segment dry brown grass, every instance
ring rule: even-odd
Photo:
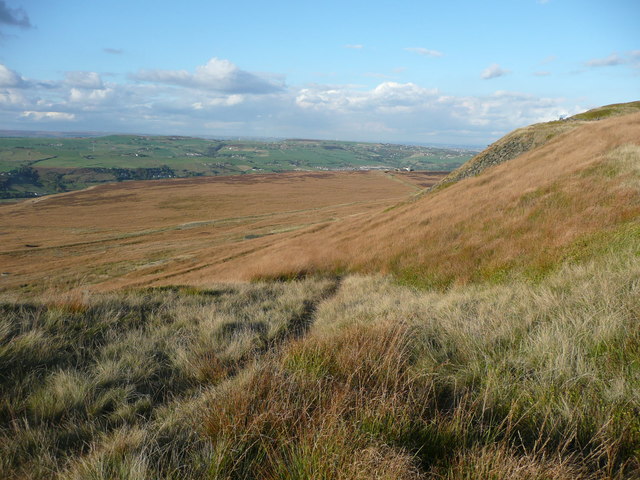
[[[298,272],[348,270],[394,272],[412,282],[438,286],[484,279],[499,280],[515,271],[536,277],[552,268],[582,240],[590,235],[614,230],[630,222],[636,222],[640,214],[640,182],[637,175],[640,114],[635,114],[587,124],[557,137],[544,146],[484,172],[478,177],[467,179],[440,191],[428,194],[414,202],[378,216],[345,220],[328,226],[323,230],[281,240],[267,248],[184,278],[196,282],[202,274],[233,278],[249,278],[285,275],[293,276]]]
[[[3,221],[3,270],[10,274],[0,278],[4,289],[24,285],[23,293],[48,278],[53,288],[74,283],[93,284],[105,289],[146,285],[182,284],[203,285],[213,280],[240,281],[261,278],[294,278],[315,272],[335,274],[347,271],[393,273],[407,283],[438,288],[476,281],[504,281],[517,274],[539,279],[597,236],[606,244],[606,234],[616,235],[619,229],[636,228],[640,207],[638,143],[640,113],[593,122],[587,122],[510,161],[444,189],[415,198],[425,176],[375,173],[309,173],[134,183],[106,186],[1,208]]]
[[[0,206],[0,260],[3,275],[0,279],[0,289],[9,289],[24,285],[23,293],[34,286],[56,290],[74,284],[83,285],[100,284],[102,288],[116,288],[120,286],[183,282],[179,278],[184,274],[226,262],[271,245],[278,236],[295,236],[302,230],[348,217],[372,214],[409,197],[419,190],[418,182],[435,183],[442,175],[413,173],[405,178],[402,174],[386,175],[380,172],[324,172],[183,179],[115,184],[8,205]]]
[[[284,345],[274,356],[211,392],[204,410],[206,434],[212,441],[215,478],[383,478],[565,480],[617,480],[637,478],[639,471],[640,425],[634,412],[640,406],[638,394],[638,287],[639,261],[632,255],[622,258],[606,257],[584,266],[565,267],[536,286],[521,281],[509,286],[478,286],[455,288],[446,293],[428,292],[397,286],[384,277],[347,276],[337,294],[319,305],[314,323],[305,337]]]
[[[509,285],[473,285],[437,292],[399,286],[388,277],[349,275],[339,281],[308,279],[290,282],[210,285],[208,289],[177,287],[104,294],[49,296],[29,302],[6,300],[0,306],[0,477],[68,480],[155,479],[408,479],[633,480],[640,474],[640,258],[636,254],[639,237],[623,252],[598,256],[582,265],[565,266],[536,285],[519,280]]]

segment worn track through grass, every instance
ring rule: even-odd
[[[5,301],[1,303],[0,335],[0,478],[65,478],[95,454],[106,439],[117,437],[121,430],[153,432],[169,409],[199,399],[203,390],[232,380],[267,359],[277,357],[287,344],[303,338],[314,322],[317,310],[338,293],[341,279],[328,278],[253,285],[217,285],[205,290],[182,287],[144,290],[115,295],[73,295],[44,297],[32,303]],[[123,472],[102,472],[108,478],[122,478]],[[155,451],[159,462],[173,462]]]

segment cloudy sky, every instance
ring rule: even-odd
[[[319,2],[241,0],[223,1],[112,0],[108,2],[79,0],[0,0],[0,129],[144,133],[225,136],[229,135],[485,145],[516,127],[579,112],[603,104],[640,100],[640,3],[636,0],[473,0],[437,1],[327,0]]]

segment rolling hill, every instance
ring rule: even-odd
[[[626,104],[604,107],[540,142],[537,134],[555,125],[530,127],[509,136],[535,139],[521,153],[464,178],[431,188],[445,176],[411,172],[291,172],[282,174],[160,180],[107,185],[1,206],[0,349],[0,478],[70,480],[232,479],[531,480],[636,480],[640,475],[640,114]],[[492,156],[511,140],[494,143]]]
[[[637,159],[640,151],[640,114],[636,113],[580,124],[512,159],[484,170],[481,174],[435,189],[393,209],[367,217],[335,223],[319,231],[282,239],[273,245],[200,273],[227,278],[294,277],[312,272],[388,272],[415,284],[439,286],[485,280],[503,281],[512,274],[523,274],[535,279],[566,259],[588,256],[593,249],[604,249],[638,236],[640,205]],[[186,276],[184,281],[196,281],[197,275]]]
[[[2,137],[0,131],[0,199],[30,198],[53,193],[77,190],[104,183],[134,180],[142,180],[293,171],[310,171],[410,169],[415,170],[450,171],[468,160],[475,152],[467,149],[374,143],[329,141],[301,139],[263,141],[235,139],[231,140],[209,140],[200,138],[169,136],[114,135],[87,138]]]
[[[484,170],[478,175],[447,183],[434,176],[431,182],[423,174],[345,173],[294,174],[279,177],[261,176],[155,181],[143,189],[141,183],[117,184],[3,208],[4,230],[5,284],[37,282],[38,273],[28,267],[35,258],[46,259],[51,268],[41,269],[41,275],[50,278],[73,272],[76,265],[104,288],[181,283],[200,285],[212,280],[241,281],[259,278],[294,278],[313,273],[377,272],[390,273],[411,284],[443,288],[453,283],[508,280],[513,274],[539,278],[567,259],[576,259],[619,238],[635,237],[639,212],[636,159],[640,113],[616,116],[612,111],[633,111],[636,104],[606,107],[608,118],[596,121],[572,120],[528,127],[510,134],[470,161],[461,171],[472,169],[489,155],[501,155],[514,138],[530,150]],[[308,206],[328,208],[335,187],[341,191],[334,205],[373,200],[385,191],[394,192],[376,207],[376,201],[357,213],[317,216],[309,220]],[[221,237],[221,223],[244,222],[256,213],[261,220],[260,227],[236,229],[236,236]],[[300,209],[285,206],[292,198],[275,201],[278,193],[295,192],[306,195]],[[270,223],[272,208],[278,213],[301,210],[298,221]],[[350,197],[349,179],[372,179],[366,194],[357,196],[366,183],[356,182]],[[100,257],[99,251],[122,252],[115,256]],[[322,179],[339,179],[340,187],[330,182],[323,186]],[[109,204],[110,214],[97,216]],[[77,228],[73,216],[81,220],[82,228]],[[545,138],[536,146],[528,140]],[[99,264],[99,277],[94,267]]]

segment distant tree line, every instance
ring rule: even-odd
[[[0,172],[0,198],[26,198],[38,196],[37,192],[25,191],[11,191],[11,188],[16,185],[27,185],[39,187],[42,186],[38,172],[33,167],[24,165],[6,172]]]
[[[67,174],[56,171],[47,171],[42,175],[33,167],[24,165],[6,172],[0,172],[0,198],[27,198],[39,196],[39,192],[29,191],[29,187],[37,187],[40,191],[44,189],[45,193],[53,193],[62,192],[74,189],[75,180],[67,175],[77,172],[73,169],[69,169]],[[99,168],[81,169],[86,172],[88,170],[95,173],[110,174],[115,181],[136,180],[145,180],[169,178],[173,178],[178,176],[174,170],[168,166],[164,165],[159,167],[139,168],[132,169],[122,168]],[[16,189],[18,186],[25,190]]]
[[[165,178],[173,178],[177,176],[175,171],[167,165],[164,165],[159,167],[151,167],[145,168],[141,167],[133,169],[121,168],[95,168],[91,169],[99,173],[108,173],[113,175],[117,181],[132,180],[145,180]]]
[[[8,190],[12,185],[19,184],[29,184],[39,186],[41,186],[39,174],[33,167],[27,166],[20,166],[19,168],[13,169],[7,172],[0,172],[0,190]]]

